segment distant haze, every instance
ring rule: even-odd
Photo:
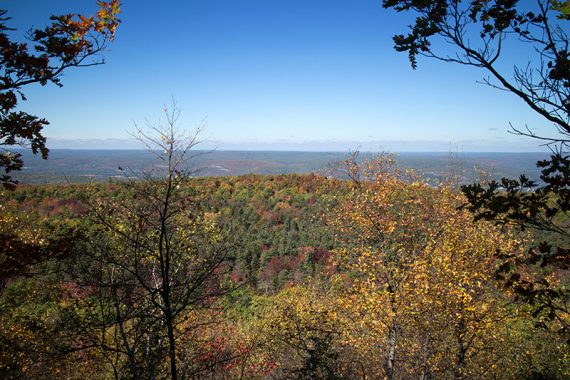
[[[214,149],[219,150],[244,151],[292,151],[315,152],[349,152],[357,149],[362,151],[415,152],[547,152],[547,148],[537,145],[535,140],[526,138],[522,139],[516,144],[503,141],[492,143],[483,139],[454,141],[416,140],[407,141],[401,140],[372,140],[368,141],[328,140],[330,139],[301,141],[283,139],[274,141],[246,140],[237,142],[225,141],[207,140],[200,144],[200,148],[208,150]],[[135,139],[66,139],[48,138],[49,149],[140,149],[145,148]]]
[[[110,179],[122,179],[126,175],[136,177],[141,170],[153,170],[160,176],[161,168],[151,154],[144,150],[65,150],[53,149],[48,160],[44,160],[23,150],[26,165],[23,171],[13,174],[23,183],[49,183],[106,181]],[[251,174],[269,174],[314,173],[322,175],[338,175],[339,171],[331,171],[332,167],[346,156],[344,152],[242,151],[218,151],[196,151],[197,155],[190,164],[197,169],[196,176],[225,176]],[[464,183],[478,180],[481,170],[498,179],[502,177],[516,177],[523,173],[534,179],[538,179],[539,171],[535,165],[535,161],[547,158],[546,153],[498,153],[482,152],[478,153],[414,152],[394,154],[401,168],[411,168],[426,177],[440,180],[455,175]]]

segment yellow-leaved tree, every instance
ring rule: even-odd
[[[256,352],[251,361],[257,363],[257,367],[265,369],[263,373],[250,372],[246,375],[250,378],[304,379],[330,379],[357,378],[361,374],[360,367],[354,368],[350,360],[351,356],[342,341],[343,322],[338,313],[338,307],[331,292],[327,290],[327,285],[317,281],[302,285],[298,285],[284,289],[274,296],[265,296],[258,299],[257,311],[258,317],[250,323],[250,327],[260,339]]]
[[[347,172],[353,183],[352,193],[336,214],[333,222],[343,246],[335,251],[336,262],[342,275],[339,280],[345,290],[339,301],[352,324],[346,331],[347,341],[361,351],[371,377],[392,379],[415,378],[503,378],[509,373],[505,366],[520,366],[524,355],[505,348],[514,335],[508,330],[525,312],[509,305],[509,295],[499,290],[494,279],[497,249],[517,254],[522,249],[523,241],[507,229],[483,222],[473,222],[470,213],[457,208],[465,201],[460,192],[447,185],[433,185],[411,172],[397,169],[393,158],[387,154],[368,160],[360,160],[356,154],[346,160]]]

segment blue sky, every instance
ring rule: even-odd
[[[125,0],[116,39],[105,54],[106,65],[68,71],[63,79],[64,88],[52,86],[25,88],[28,99],[21,108],[46,118],[52,123],[44,130],[50,147],[71,147],[117,148],[133,146],[128,132],[134,130],[133,121],[143,125],[145,118],[155,120],[160,117],[162,105],[175,98],[183,113],[183,124],[191,128],[207,115],[208,125],[203,136],[220,149],[333,150],[351,149],[405,151],[539,151],[538,142],[508,134],[509,122],[521,128],[526,124],[538,131],[552,131],[553,127],[535,115],[515,96],[475,83],[485,74],[477,69],[422,59],[416,71],[410,68],[406,54],[398,53],[392,48],[392,35],[403,32],[411,20],[405,16],[383,9],[379,0],[288,0],[212,0],[164,1]],[[96,11],[95,0],[4,0],[2,4],[13,18],[11,25],[18,28],[20,35],[32,25],[43,26],[50,15],[73,12],[92,13]],[[518,60],[525,64],[527,47],[512,49],[503,59],[507,70]]]

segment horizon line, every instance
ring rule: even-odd
[[[205,152],[244,152],[251,153],[253,152],[262,153],[346,153],[358,152],[363,154],[374,153],[435,153],[461,154],[466,153],[479,153],[490,154],[494,153],[507,154],[523,154],[536,153],[549,154],[553,152],[545,150],[510,151],[463,150],[375,150],[361,150],[357,149],[339,150],[298,150],[276,149],[192,149],[192,151]],[[130,148],[126,147],[118,148],[98,148],[80,147],[78,148],[47,148],[51,151],[137,151],[150,151],[144,148]],[[10,150],[16,151],[31,152],[29,149],[18,147]],[[157,151],[161,149],[156,149],[152,151]]]

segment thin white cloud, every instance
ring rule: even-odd
[[[453,151],[476,152],[535,152],[546,151],[547,149],[538,145],[537,141],[530,139],[501,137],[490,139],[470,139],[455,141],[433,140],[343,140],[331,139],[311,140],[282,139],[265,141],[257,139],[239,141],[209,140],[202,143],[199,149],[269,151],[331,151],[346,152],[356,149],[364,151],[419,152],[446,152]],[[134,139],[70,139],[48,138],[48,148],[53,149],[144,149],[141,143]]]

